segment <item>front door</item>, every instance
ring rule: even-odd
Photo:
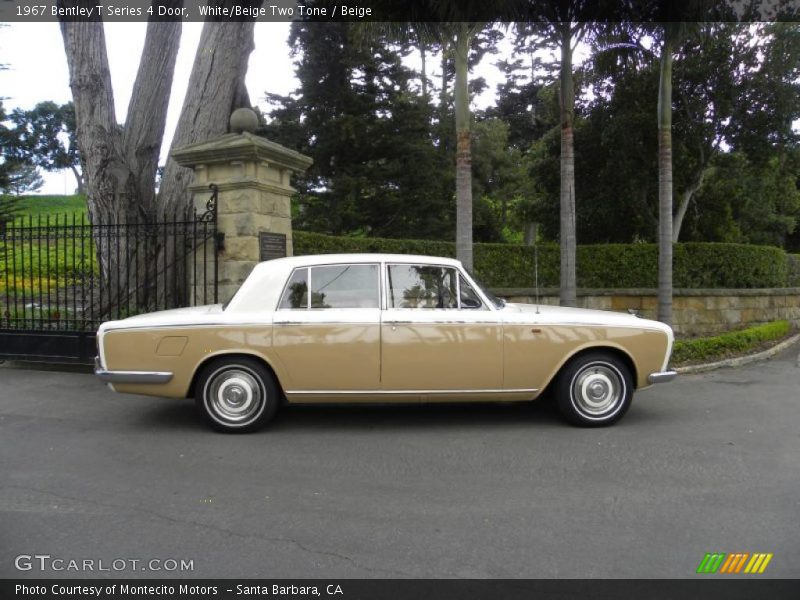
[[[385,277],[386,293],[386,308],[383,312],[381,325],[382,347],[381,388],[386,392],[417,392],[424,400],[482,398],[480,392],[493,392],[502,389],[502,328],[492,310],[482,302],[463,276],[454,267],[410,264],[387,264]]]

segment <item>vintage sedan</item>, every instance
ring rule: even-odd
[[[282,403],[532,401],[551,389],[563,416],[575,425],[604,426],[619,420],[629,408],[634,390],[674,378],[676,373],[667,369],[674,336],[669,326],[624,313],[510,303],[497,299],[453,258],[379,254],[343,254],[283,258],[258,264],[230,301],[225,304],[164,311],[103,323],[98,332],[97,376],[117,392],[177,398],[193,397],[211,427],[227,432],[252,431],[268,422]]]

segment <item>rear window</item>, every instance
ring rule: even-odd
[[[359,264],[355,265],[330,265],[296,269],[289,280],[278,308],[288,309],[379,308],[380,299],[379,282],[379,269],[377,264]]]

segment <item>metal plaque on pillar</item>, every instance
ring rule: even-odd
[[[259,234],[260,262],[279,258],[287,257],[286,246],[286,235],[277,233],[261,232]]]

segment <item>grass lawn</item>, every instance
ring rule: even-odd
[[[28,222],[28,216],[32,216],[35,225],[40,215],[43,221],[50,214],[51,220],[59,214],[59,221],[63,221],[63,215],[68,214],[68,222],[72,222],[72,215],[76,214],[76,220],[80,221],[81,215],[87,215],[86,198],[82,195],[73,195],[67,196],[56,195],[52,196],[28,196],[21,198],[18,204],[16,222]]]
[[[38,237],[28,241],[18,240],[4,244],[0,243],[0,296],[12,295],[16,298],[24,293],[26,297],[44,295],[69,285],[74,285],[89,273],[97,272],[93,241],[87,238],[72,240],[72,228],[62,229],[64,225],[72,225],[74,214],[75,223],[80,224],[82,217],[87,218],[85,195],[66,196],[24,196],[17,205],[17,215],[13,222],[12,227],[27,227],[29,222],[35,227],[45,224],[49,217],[51,227],[57,225],[58,235],[51,231],[49,242]]]

